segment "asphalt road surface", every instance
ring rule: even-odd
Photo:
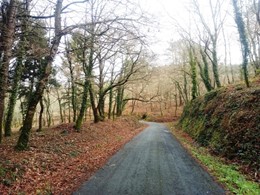
[[[184,194],[191,195],[196,195],[213,194],[218,195],[225,194],[225,192],[213,179],[185,150],[176,139],[163,124],[155,123],[148,123],[149,127],[147,128],[126,145],[108,161],[108,163],[86,182],[81,187],[78,191],[73,194],[78,195],[150,195],[180,195]]]

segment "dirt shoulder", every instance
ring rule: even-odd
[[[66,124],[51,128],[39,133],[33,132],[31,137],[29,150],[22,152],[18,152],[13,149],[18,135],[12,137],[4,140],[0,147],[0,190],[1,194],[45,194],[49,193],[56,194],[69,194],[79,187],[81,183],[86,180],[105,164],[109,157],[116,153],[119,149],[136,135],[144,129],[144,125],[133,119],[126,118],[122,118],[115,121],[107,121],[96,124],[90,123],[86,123],[82,129],[82,132],[78,133],[73,130],[72,124]]]

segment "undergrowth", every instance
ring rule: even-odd
[[[259,179],[260,161],[260,85],[257,83],[252,83],[252,87],[248,88],[241,85],[236,85],[218,89],[210,92],[193,100],[185,106],[184,111],[179,122],[179,126],[187,133],[198,143],[202,146],[206,146],[220,156],[227,158],[244,166],[246,172],[252,176],[256,181]]]

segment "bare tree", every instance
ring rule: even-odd
[[[217,45],[221,30],[223,27],[224,20],[226,15],[222,16],[222,11],[221,13],[223,2],[225,2],[220,0],[214,1],[215,3],[213,6],[213,1],[209,0],[209,5],[211,17],[209,17],[213,20],[211,22],[213,26],[211,28],[211,26],[206,20],[201,11],[200,6],[197,0],[193,0],[193,4],[195,9],[195,13],[199,16],[201,24],[202,24],[203,28],[207,34],[210,41],[210,44],[206,44],[206,54],[210,60],[212,64],[214,79],[217,86],[217,87],[221,87],[221,84],[219,75],[218,64],[219,66],[218,58]]]
[[[83,121],[84,114],[86,111],[88,97],[91,106],[94,118],[94,122],[98,122],[105,119],[105,101],[107,94],[112,92],[114,88],[124,85],[128,81],[130,76],[136,72],[136,65],[141,51],[129,50],[130,51],[123,49],[129,44],[137,40],[141,40],[134,23],[139,21],[132,16],[128,18],[128,13],[116,12],[117,8],[121,9],[122,4],[116,1],[114,2],[110,2],[99,0],[97,1],[90,1],[87,3],[89,12],[87,13],[89,20],[87,20],[85,26],[81,26],[81,30],[77,32],[78,40],[74,39],[74,44],[78,48],[72,49],[78,60],[82,65],[84,74],[84,84],[81,105],[81,107],[76,120],[75,129],[79,131]],[[124,58],[129,58],[128,65],[127,69],[124,70],[124,76],[120,77],[118,73],[115,73],[115,65],[111,70],[109,60],[115,56],[127,56]],[[113,80],[107,78],[112,74]],[[113,11],[111,11],[111,3],[113,4]],[[124,67],[125,61],[120,66]],[[113,73],[109,73],[112,69]],[[110,112],[112,110],[110,105]],[[138,42],[142,44],[141,41]]]

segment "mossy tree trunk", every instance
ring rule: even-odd
[[[101,122],[102,121],[104,121],[105,117],[105,95],[104,97],[102,93],[100,97],[99,95],[98,108],[98,110]]]
[[[27,24],[28,18],[24,16],[21,20],[22,25],[21,30],[22,31],[20,41],[18,45],[18,53],[16,65],[11,89],[11,93],[9,99],[7,114],[5,122],[5,136],[11,136],[11,129],[13,118],[14,109],[16,104],[17,95],[19,86],[19,82],[20,82],[24,66],[24,64],[23,60],[26,53],[27,47]],[[25,2],[22,8],[22,9],[24,13],[28,13],[29,3]]]
[[[68,101],[67,104],[68,108],[67,106],[68,113],[68,117],[66,118],[68,118],[68,122],[71,123],[71,107],[70,103],[72,102]],[[70,87],[69,85],[67,92],[65,93],[67,93],[67,97],[70,97]],[[67,115],[65,114],[64,114],[65,116]]]
[[[96,106],[95,100],[94,93],[91,82],[89,88],[90,100],[91,106],[93,113],[94,119],[94,123],[98,123],[100,120],[99,113],[98,115],[98,110]]]
[[[15,70],[12,86],[12,90],[10,95],[9,100],[7,111],[7,114],[5,122],[5,136],[11,136],[11,129],[13,118],[14,109],[16,104],[18,90],[23,68],[23,64],[22,59],[18,59],[21,57],[18,57],[17,64]]]
[[[233,0],[234,13],[235,17],[235,22],[236,22],[242,48],[243,64],[242,62],[243,75],[246,86],[249,87],[248,69],[247,66],[248,66],[249,48],[248,41],[245,28],[245,24],[242,17],[242,14],[238,6],[237,1],[238,0]]]
[[[55,13],[55,34],[49,54],[45,59],[44,65],[42,70],[43,70],[42,74],[39,80],[35,91],[30,98],[25,119],[23,122],[23,126],[21,128],[21,133],[18,140],[16,147],[17,150],[23,150],[27,148],[28,146],[29,138],[32,126],[33,120],[34,115],[36,110],[36,107],[41,98],[42,98],[45,87],[48,81],[49,75],[51,74],[52,66],[53,61],[57,53],[61,38],[62,34],[61,33],[61,18],[62,6],[63,0],[57,0],[56,4]]]
[[[101,54],[99,51],[98,56],[99,71],[99,75],[98,92],[98,103],[97,108],[99,113],[100,119],[102,122],[105,118],[105,99],[106,93],[104,93],[104,81],[105,77],[104,72],[104,64],[102,56],[101,58]]]
[[[109,98],[108,113],[108,119],[111,119],[112,114],[113,100],[113,91],[111,88],[109,91]]]
[[[89,79],[85,79],[84,86],[82,101],[81,108],[79,114],[79,115],[76,121],[75,126],[76,131],[80,131],[81,127],[83,122],[84,114],[86,111],[87,106],[87,102],[89,87],[90,83]]]
[[[210,0],[208,1],[209,5],[209,10],[211,17],[210,16],[211,22],[207,23],[209,18],[205,19],[201,11],[198,0],[193,0],[195,10],[198,15],[200,19],[200,21],[205,31],[206,32],[207,32],[210,43],[207,43],[205,52],[212,64],[212,68],[214,80],[217,87],[221,87],[221,84],[219,76],[218,63],[218,59],[217,46],[219,34],[221,32],[221,28],[223,28],[223,25],[224,19],[221,14],[219,14],[223,4],[219,2],[213,4],[214,1]],[[208,42],[208,40],[204,40],[202,41]]]
[[[212,66],[213,75],[216,86],[219,88],[221,87],[221,84],[219,76],[218,64],[217,49],[217,35],[213,36],[214,35],[209,36],[211,37],[212,43],[212,48],[211,50],[207,49],[210,51],[210,55],[206,49],[205,52],[205,53],[208,57],[211,62]]]
[[[111,119],[113,108],[113,89],[111,89],[113,88],[109,89],[109,98],[108,113],[108,119]],[[114,77],[114,63],[111,71],[110,80],[110,87],[113,83]]]
[[[200,68],[200,73],[203,83],[204,84],[206,89],[208,92],[212,90],[213,89],[213,85],[212,87],[209,74],[209,70],[208,67],[209,67],[206,55],[202,49],[200,49],[200,53],[202,57],[203,65],[205,66],[202,66],[202,64],[198,62],[199,70]]]
[[[85,76],[84,87],[81,105],[80,111],[77,118],[75,126],[76,131],[80,131],[83,121],[87,106],[87,102],[88,92],[90,96],[90,102],[93,110],[94,118],[95,122],[98,122],[98,117],[96,114],[95,109],[96,109],[94,97],[91,85],[92,74],[92,70],[94,65],[94,40],[95,42],[94,35],[95,26],[94,23],[91,27],[91,32],[89,44],[89,52],[88,57],[87,59],[86,48],[88,39],[84,36],[86,36],[86,30],[84,33],[83,37],[84,41],[82,50],[82,54],[81,58],[82,64],[84,71]]]
[[[122,115],[124,103],[123,101],[124,93],[124,86],[118,86],[117,90],[116,103],[116,116],[118,117]]]
[[[1,35],[0,33],[1,38],[0,47],[1,57],[2,61],[0,65],[0,142],[1,144],[2,136],[2,132],[4,115],[5,103],[5,97],[7,90],[8,74],[9,66],[12,55],[12,48],[14,40],[14,36],[16,23],[16,17],[18,2],[15,0],[10,0],[9,2],[5,1],[1,3],[2,20],[1,29]]]
[[[212,55],[213,55],[212,59],[213,57],[212,61],[213,73],[216,84],[218,88],[221,87],[221,83],[219,77],[218,65],[217,50],[217,42],[214,38],[213,44],[213,48]]]
[[[184,97],[186,98],[184,98],[186,101],[187,103],[189,100],[188,87],[187,74],[184,70],[183,75],[183,81],[184,79],[183,84],[183,89]]]
[[[197,97],[198,93],[197,75],[196,64],[196,62],[194,58],[194,54],[192,52],[192,48],[190,48],[189,53],[189,61],[191,73],[192,87],[192,99],[195,99]]]

